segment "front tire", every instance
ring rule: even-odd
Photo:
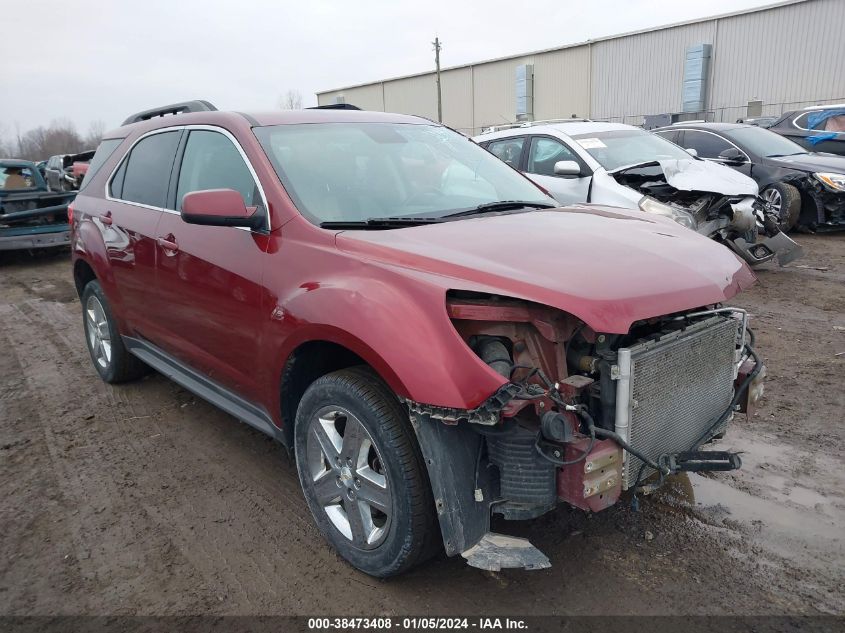
[[[82,296],[83,318],[86,341],[93,364],[103,381],[113,384],[125,382],[139,377],[148,371],[147,366],[126,349],[108,302],[98,281],[94,280],[85,285]]]
[[[770,203],[777,216],[779,228],[785,233],[792,229],[798,221],[801,210],[801,198],[800,193],[797,188],[786,183],[778,182],[767,187],[761,194],[764,199]]]
[[[297,412],[294,437],[297,467],[306,500],[320,531],[344,559],[365,573],[378,577],[387,577],[401,573],[426,560],[437,550],[440,538],[427,472],[405,409],[385,384],[368,368],[356,367],[331,373],[319,378],[305,391]]]

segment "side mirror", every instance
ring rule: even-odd
[[[263,219],[257,212],[257,207],[246,207],[241,194],[231,189],[211,189],[191,192],[184,195],[182,202],[181,217],[186,223],[211,226],[248,227],[246,228],[257,229],[261,227]]]
[[[685,148],[685,151],[690,155],[694,157],[698,157],[698,153],[696,149],[692,148]]]
[[[746,162],[744,154],[736,148],[731,147],[719,154],[718,159],[729,165],[740,165]]]
[[[562,176],[579,176],[581,172],[580,165],[575,161],[569,160],[555,162],[553,170],[555,175]]]

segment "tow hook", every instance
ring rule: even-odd
[[[671,473],[682,472],[725,471],[740,469],[742,463],[739,454],[723,451],[690,451],[660,456],[659,464],[669,469]]]

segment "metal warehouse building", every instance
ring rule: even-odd
[[[675,113],[674,119],[699,118],[725,122],[752,116],[773,115],[803,106],[845,101],[845,0],[791,0],[754,9],[572,44],[556,48],[444,69],[441,73],[443,122],[468,134],[476,133],[485,127],[520,120],[538,120],[576,116],[642,125],[647,115]],[[436,73],[428,72],[317,93],[318,104],[348,103],[366,109],[419,115],[437,120]]]

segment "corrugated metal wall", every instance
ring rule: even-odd
[[[641,124],[643,115],[647,114],[682,110],[682,97],[683,69],[686,47],[697,44],[714,42],[715,22],[709,21],[596,42],[592,46],[592,118],[613,120],[619,122]]]
[[[446,124],[468,133],[478,133],[482,128],[515,120],[515,75],[518,64],[534,64],[534,119],[565,118],[573,114],[640,125],[644,115],[680,111],[685,48],[694,44],[712,43],[713,51],[708,107],[717,121],[731,121],[746,116],[747,101],[761,98],[765,115],[813,104],[845,100],[845,0],[808,0],[763,10],[596,41],[586,44],[451,69],[442,73],[443,116]],[[362,108],[415,114],[436,119],[436,83],[432,73],[317,94],[319,104],[333,103],[337,95]]]
[[[732,121],[745,116],[745,109],[737,108],[756,96],[764,101],[764,114],[779,114],[784,111],[818,103],[845,99],[845,0],[815,0],[751,14],[739,15],[718,22],[718,37],[714,52],[710,106],[718,120]]]

